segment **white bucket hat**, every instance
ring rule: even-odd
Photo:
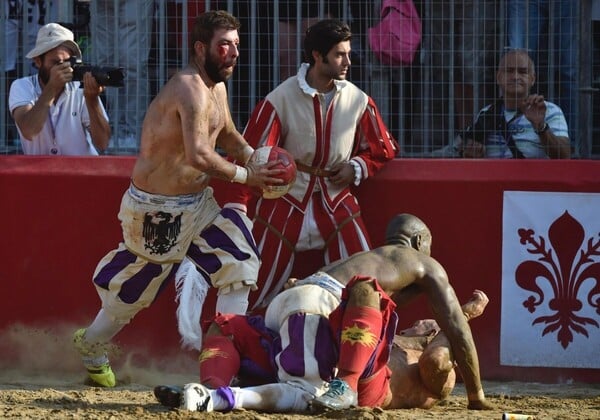
[[[40,28],[38,32],[35,47],[25,56],[31,59],[39,56],[61,45],[68,47],[76,56],[81,57],[82,55],[79,46],[74,41],[74,36],[72,31],[56,23],[49,23]]]

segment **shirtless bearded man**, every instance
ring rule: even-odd
[[[247,163],[253,151],[235,127],[229,112],[225,82],[231,77],[239,55],[238,19],[226,12],[210,10],[197,18],[192,32],[189,65],[170,79],[149,106],[142,129],[140,154],[134,167],[130,185],[123,197],[119,214],[124,241],[100,261],[94,273],[93,282],[102,301],[102,307],[90,326],[75,333],[74,342],[81,354],[90,379],[99,386],[114,387],[116,382],[104,345],[124,327],[141,309],[150,306],[185,257],[194,263],[205,280],[218,289],[217,310],[223,312],[246,313],[249,290],[256,287],[259,259],[251,233],[251,223],[244,213],[234,209],[218,207],[208,183],[212,177],[262,188],[282,182],[274,177],[282,173],[282,169],[271,169],[278,161],[262,165]],[[217,145],[238,162],[246,162],[245,168],[231,163],[215,151]]]

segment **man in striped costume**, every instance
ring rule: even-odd
[[[219,207],[208,184],[212,177],[262,188],[279,181],[276,177],[283,170],[271,169],[272,164],[259,165],[248,161],[254,150],[236,129],[229,113],[225,83],[233,73],[239,54],[239,20],[226,12],[205,12],[197,18],[192,34],[189,65],[172,77],[151,103],[142,127],[141,149],[132,173],[130,186],[124,193],[119,214],[124,240],[98,263],[92,279],[103,305],[90,325],[75,332],[73,340],[81,355],[90,380],[98,386],[115,387],[116,380],[107,356],[106,345],[138,312],[152,304],[183,261],[192,261],[203,281],[218,289],[217,311],[245,314],[248,304],[248,293],[255,285],[260,260],[251,233],[251,222],[246,215],[234,209]],[[215,151],[217,144],[244,166],[232,164]]]
[[[336,20],[322,20],[307,29],[304,50],[307,62],[302,64],[297,75],[286,80],[257,105],[244,132],[244,136],[253,148],[276,145],[284,148],[294,156],[298,171],[296,180],[288,193],[279,199],[259,199],[255,207],[250,189],[236,185],[236,191],[230,190],[228,200],[236,203],[254,217],[253,233],[263,261],[258,278],[258,289],[250,295],[251,307],[264,307],[281,289],[290,276],[301,277],[315,271],[322,266],[370,248],[370,240],[361,216],[358,202],[350,189],[373,175],[398,154],[397,143],[388,131],[372,98],[346,79],[350,64],[350,48],[351,32],[347,25]],[[296,253],[317,249],[321,255],[301,267],[294,267]]]

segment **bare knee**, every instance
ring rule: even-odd
[[[440,373],[446,373],[450,371],[454,368],[454,364],[452,360],[450,350],[448,347],[443,347],[441,346],[434,349],[429,349],[420,356],[419,361],[419,365],[433,372]]]
[[[455,380],[454,365],[449,348],[445,347],[439,347],[423,353],[419,359],[419,373],[424,384],[433,394],[437,395],[441,398],[445,398],[450,393],[453,388]]]

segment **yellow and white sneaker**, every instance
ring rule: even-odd
[[[74,333],[73,342],[76,348],[82,356],[83,361],[88,373],[88,377],[94,385],[98,386],[111,388],[116,386],[116,378],[114,373],[111,368],[107,355],[104,352],[102,355],[94,357],[94,354],[85,342],[84,339],[86,329],[79,329]]]

